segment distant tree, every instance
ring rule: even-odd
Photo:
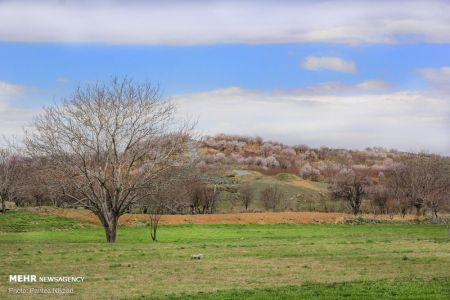
[[[170,205],[171,197],[170,193],[171,191],[168,182],[161,180],[156,181],[151,189],[152,190],[144,190],[143,192],[148,195],[144,199],[146,211],[148,213],[149,217],[150,235],[152,240],[155,241],[157,240],[157,232],[159,225],[160,220],[163,214],[166,210],[166,207]]]
[[[275,150],[275,146],[272,144],[267,142],[263,144],[260,149],[261,151],[261,153],[264,157],[268,157]]]
[[[424,204],[432,213],[432,218],[436,223],[438,220],[438,212],[441,210],[450,210],[450,159],[437,156],[432,156],[425,164],[423,167],[426,171],[427,175],[425,180],[424,186],[428,186],[429,191],[425,198]]]
[[[151,188],[152,184],[160,175],[170,169],[186,163],[187,159],[186,150],[192,126],[176,122],[174,105],[164,100],[160,95],[157,88],[147,83],[139,84],[127,79],[114,78],[109,82],[92,84],[77,88],[73,94],[61,104],[46,108],[34,121],[34,129],[27,134],[24,141],[29,154],[35,157],[44,157],[48,158],[57,174],[68,186],[64,196],[73,199],[73,205],[80,205],[92,211],[99,219],[104,227],[107,242],[115,242],[118,219],[146,194],[141,191]]]
[[[421,156],[410,159],[401,165],[386,173],[387,183],[392,193],[401,199],[405,199],[409,205],[415,208],[417,216],[419,216],[423,207],[427,207],[432,213],[433,220],[437,220],[439,209],[450,207],[450,171],[448,159],[435,155],[421,155]]]
[[[327,178],[331,178],[337,174],[341,169],[342,168],[341,164],[335,162],[329,161],[320,161],[320,162],[316,164],[316,167],[319,172],[314,172],[318,180],[319,176],[320,175],[321,175]]]
[[[284,202],[286,196],[284,192],[277,186],[269,186],[262,190],[261,195],[261,199],[263,203],[266,210],[270,210],[275,211],[279,209],[280,209],[280,207]]]
[[[312,150],[308,150],[302,155],[303,157],[303,159],[311,161],[316,161],[318,159],[318,155],[317,155],[316,151]]]
[[[16,189],[17,198],[21,200],[22,204],[38,206],[50,205],[58,207],[62,205],[64,185],[63,179],[55,175],[56,170],[50,167],[49,161],[44,158],[32,158],[30,159],[22,159],[20,162],[18,167],[20,171],[16,179],[18,185]]]
[[[307,162],[307,163],[302,166],[300,170],[299,174],[302,178],[309,179],[314,181],[318,181],[321,173],[320,170],[312,166],[311,165],[311,164]]]
[[[191,200],[191,214],[204,214],[213,213],[215,210],[218,197],[219,193],[216,186],[211,186],[205,182],[200,180],[196,180],[192,182],[190,187],[192,191]]]
[[[183,213],[184,208],[189,205],[189,193],[186,188],[193,175],[190,169],[191,168],[184,167],[171,170],[154,181],[151,188],[142,191],[144,195],[140,204],[144,211],[149,216],[150,236],[153,241],[157,241],[157,233],[162,215],[166,214]]]
[[[6,212],[6,203],[5,205],[6,200],[12,200],[14,193],[15,184],[17,179],[17,158],[12,151],[5,149],[0,149],[0,192],[1,212],[4,213]]]
[[[295,145],[293,148],[297,151],[295,152],[303,153],[309,150],[309,146],[308,146],[304,144],[299,144],[301,145]]]
[[[292,167],[295,163],[296,153],[294,149],[292,148],[285,148],[279,153],[281,154],[276,155],[276,158],[278,162],[280,167],[284,169],[288,169]]]
[[[424,205],[430,209],[434,220],[436,220],[438,216],[437,214],[440,208],[447,206],[449,202],[450,176],[448,168],[448,161],[441,157],[434,155],[428,157],[424,156],[408,161],[405,165],[405,171],[410,184],[406,187],[407,195],[411,200],[416,209],[418,214],[420,213],[420,208]]]
[[[253,198],[254,189],[251,185],[247,184],[240,186],[239,195],[239,197],[246,210],[247,210]]]
[[[374,213],[377,213],[388,214],[390,206],[389,205],[390,196],[388,192],[388,190],[385,186],[381,184],[377,184],[369,188],[366,192],[368,193],[369,197],[370,200],[374,208]]]
[[[282,155],[289,156],[296,156],[296,151],[292,148],[287,147],[289,148],[284,148],[281,152]]]
[[[280,164],[279,163],[277,159],[273,156],[270,156],[265,159],[265,165],[270,168],[274,168],[279,167]]]
[[[263,141],[262,137],[258,136],[256,136],[254,141],[256,145],[257,144],[261,145],[263,142]]]
[[[333,177],[330,186],[332,197],[336,199],[342,199],[347,201],[355,215],[359,213],[363,197],[366,193],[367,187],[371,185],[370,173],[367,168],[362,167],[358,166],[359,167],[354,167],[346,168],[342,169],[337,175]]]
[[[163,213],[164,213],[164,207],[161,205],[156,205],[151,208],[151,209],[149,213],[149,222],[151,239],[154,241],[157,241],[157,231],[159,227],[159,223]]]
[[[397,166],[384,172],[385,180],[385,186],[390,197],[393,201],[392,206],[397,208],[398,212],[404,217],[411,205],[411,204],[407,196],[408,194],[407,190],[409,185],[407,175],[405,172],[405,168],[401,165],[397,165]]]

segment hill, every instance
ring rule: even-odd
[[[261,192],[269,186],[284,192],[285,200],[275,209],[281,211],[306,211],[345,212],[349,209],[345,202],[338,200],[332,200],[329,195],[328,184],[333,176],[348,166],[367,169],[375,183],[383,179],[384,173],[393,169],[405,161],[425,154],[417,154],[379,148],[368,148],[362,151],[327,148],[329,147],[311,148],[305,145],[288,146],[282,143],[271,141],[266,141],[258,137],[252,137],[220,134],[215,136],[208,136],[197,143],[196,154],[198,161],[197,167],[206,177],[211,176],[215,177],[214,184],[220,181],[216,178],[222,178],[229,181],[226,189],[221,193],[217,206],[217,212],[237,212],[246,210],[238,200],[239,190],[243,186],[251,186],[252,193],[250,210],[258,212],[267,210],[261,198]],[[362,211],[370,212],[370,204],[363,201]]]
[[[267,175],[275,175],[279,173],[288,173],[300,176],[304,179],[309,179],[315,181],[325,182],[341,169],[343,165],[358,165],[367,167],[373,170],[374,175],[379,175],[401,162],[424,154],[418,154],[398,151],[394,149],[388,150],[380,147],[368,148],[362,151],[342,149],[335,149],[327,147],[313,148],[303,145],[290,146],[279,142],[271,141],[266,141],[258,137],[252,137],[220,134],[215,136],[208,136],[198,143],[200,161],[198,166],[205,169],[232,168],[255,170]]]

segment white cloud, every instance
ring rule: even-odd
[[[429,95],[423,92],[411,91],[395,92],[371,95],[355,95],[307,94],[304,90],[295,92],[287,91],[265,92],[232,87],[200,93],[180,95],[173,98],[180,108],[180,113],[199,117],[198,129],[203,133],[212,134],[224,132],[251,135],[259,135],[269,139],[280,140],[289,144],[304,143],[314,146],[325,145],[346,148],[364,148],[368,146],[381,146],[409,151],[429,150],[435,152],[450,154],[450,104],[447,99]]]
[[[435,152],[450,154],[450,103],[447,95],[439,95],[416,91],[387,92],[379,89],[389,85],[385,82],[373,80],[352,84],[346,84],[339,82],[331,82],[296,90],[279,90],[268,92],[233,87],[191,94],[173,95],[173,101],[178,104],[180,115],[188,115],[198,120],[198,130],[205,134],[213,134],[222,132],[262,136],[269,139],[278,140],[291,144],[304,143],[314,146],[325,145],[346,148],[364,148],[368,146],[381,146],[410,151],[429,150]],[[39,110],[22,108],[18,103],[29,88],[0,81],[0,135],[20,135],[22,126],[28,124]]]
[[[25,108],[21,108],[14,103],[17,99],[25,93],[26,89],[24,86],[20,85],[13,84],[2,81],[0,81],[0,136],[7,136],[18,135],[22,132],[22,127],[32,120],[32,116],[38,111],[34,110]]]
[[[427,68],[417,69],[424,79],[428,81],[429,85],[428,89],[431,93],[436,94],[440,94],[447,97],[447,99],[450,98],[450,66],[445,66],[437,68]]]
[[[8,107],[8,101],[12,98],[19,95],[24,92],[24,87],[19,85],[8,83],[9,82],[0,81],[0,117],[2,113],[2,112],[6,111]],[[3,119],[4,118],[0,118],[2,121]]]
[[[366,80],[356,84],[356,88],[363,90],[372,91],[381,90],[385,90],[389,88],[390,86],[391,85],[387,82],[383,80]]]
[[[70,80],[66,78],[60,77],[61,78],[57,78],[56,81],[58,83],[63,84],[67,84],[71,81]]]
[[[441,84],[444,83],[450,84],[450,67],[448,66],[443,66],[445,67],[435,68],[425,68],[419,69],[419,73],[427,80],[433,83]]]
[[[390,84],[383,80],[367,80],[353,84],[348,84],[338,81],[325,82],[310,86],[300,89],[293,89],[289,90],[285,89],[277,90],[275,91],[284,94],[290,94],[306,96],[317,95],[330,95],[332,94],[337,95],[369,93],[375,93],[384,92],[390,89]]]
[[[300,66],[305,69],[314,71],[323,70],[328,70],[346,73],[357,73],[357,68],[356,63],[350,61],[346,61],[338,57],[329,57],[307,56],[300,64]]]
[[[2,81],[0,81],[0,101],[1,101],[3,97],[7,97],[17,95],[23,92],[25,89],[23,86],[10,83]]]
[[[0,40],[6,41],[45,42],[91,42],[120,44],[185,45],[228,43],[287,43],[320,42],[352,44],[416,42],[450,43],[450,19],[447,14],[450,9],[450,2],[445,0],[413,1],[402,0],[396,1],[265,1],[127,1],[10,1],[0,1]]]

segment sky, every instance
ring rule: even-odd
[[[159,85],[164,96],[177,104],[179,116],[197,119],[197,131],[203,134],[225,133],[260,136],[290,144],[302,144],[357,149],[378,146],[406,151],[426,151],[450,155],[450,13],[450,1],[176,1],[0,1],[0,136],[19,136],[44,106],[59,104],[76,86],[109,79],[113,76],[128,77],[138,81],[148,81]]]

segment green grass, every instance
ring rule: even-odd
[[[450,278],[434,278],[434,279],[425,281],[425,280],[400,281],[386,280],[357,282],[326,284],[306,284],[299,286],[290,286],[278,288],[259,289],[249,290],[235,289],[210,293],[200,293],[193,295],[168,297],[168,299],[210,300],[241,299],[267,300],[276,299],[353,299],[357,300],[362,299],[449,299],[450,295]]]
[[[264,206],[260,198],[261,192],[269,186],[277,186],[285,193],[285,201],[280,209],[284,210],[303,211],[347,211],[347,206],[341,201],[329,200],[327,185],[326,183],[304,180],[299,177],[292,174],[282,173],[272,176],[267,176],[253,170],[249,175],[239,177],[239,184],[247,184],[253,187],[254,192],[252,202],[250,206],[250,210],[264,210]],[[218,212],[242,211],[245,209],[240,202],[231,200],[236,198],[231,193],[223,192],[220,198],[219,205],[217,209]],[[295,181],[305,182],[306,186],[295,185],[291,184]]]
[[[303,179],[293,174],[287,173],[279,173],[275,175],[265,175],[257,171],[243,170],[250,173],[242,176],[234,176],[231,180],[228,175],[233,174],[233,170],[240,169],[241,166],[236,165],[230,169],[222,171],[220,175],[215,174],[214,182],[220,185],[223,189],[219,196],[219,201],[217,201],[216,213],[242,212],[245,211],[243,204],[239,201],[237,193],[241,185],[248,185],[252,186],[254,191],[251,203],[247,211],[265,211],[264,205],[261,199],[261,192],[269,186],[275,186],[281,189],[284,193],[285,197],[284,202],[276,209],[282,211],[311,211],[334,212],[350,212],[349,208],[345,201],[330,199],[329,195],[328,184],[323,182],[319,182]],[[366,201],[363,201],[362,209],[367,211]]]
[[[296,180],[300,180],[302,179],[297,176],[289,173],[280,173],[276,175],[273,177],[280,181],[288,182]]]
[[[258,180],[245,181],[254,188],[254,192],[252,206],[263,211],[264,207],[260,199],[261,192],[269,186],[277,186],[285,193],[285,208],[296,211],[311,211],[315,210],[326,211],[330,209],[337,211],[341,211],[345,209],[345,206],[339,201],[329,201],[327,194],[327,189],[325,184],[308,181],[305,181],[318,189],[315,190],[299,186],[295,186],[288,183],[291,181],[280,180],[273,176],[265,176]]]
[[[72,229],[90,228],[94,227],[91,223],[69,218],[39,214],[31,212],[9,212],[5,214],[0,214],[0,232],[18,232],[41,231],[56,231]]]
[[[445,226],[435,225],[382,224],[370,225],[196,225],[162,226],[159,232],[159,242],[151,242],[148,227],[119,227],[117,244],[106,244],[102,227],[68,219],[29,213],[13,213],[0,216],[0,251],[3,255],[0,265],[0,298],[18,299],[17,295],[3,294],[10,287],[26,287],[30,285],[6,282],[9,274],[35,274],[39,276],[59,276],[70,275],[87,277],[85,283],[65,284],[75,289],[74,298],[88,299],[190,297],[194,299],[272,299],[276,296],[282,299],[315,298],[341,298],[360,299],[362,295],[375,295],[371,298],[445,298],[448,294],[450,271],[450,242]],[[197,261],[190,260],[190,255],[202,253],[205,259]],[[53,295],[36,295],[36,299],[49,298]],[[62,285],[47,283],[33,286],[58,286]]]

